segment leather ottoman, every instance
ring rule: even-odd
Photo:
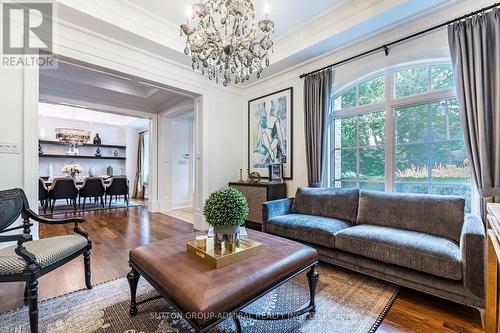
[[[132,316],[137,314],[137,306],[152,299],[136,302],[136,290],[140,276],[144,277],[155,289],[161,295],[153,298],[164,297],[190,323],[197,332],[206,332],[231,316],[235,322],[238,332],[242,332],[238,316],[240,315],[259,320],[270,320],[287,319],[315,311],[314,295],[319,275],[315,269],[318,263],[316,250],[300,243],[275,236],[255,231],[249,231],[249,238],[264,244],[261,254],[215,270],[186,252],[186,243],[194,239],[197,233],[183,235],[156,242],[130,251],[130,265],[132,269],[127,277],[131,288],[131,299],[130,312]],[[295,312],[277,315],[268,314],[264,315],[243,313],[242,309],[274,289],[307,270],[311,300],[308,306]]]

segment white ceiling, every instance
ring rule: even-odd
[[[41,102],[39,105],[39,115],[42,117],[46,117],[70,120],[81,121],[89,123],[97,123],[118,126],[122,126],[141,129],[148,128],[148,120],[139,118],[119,115],[91,110],[79,107],[73,107],[65,105],[46,103]]]
[[[271,65],[263,73],[263,79],[274,75],[340,50],[345,46],[363,42],[367,39],[389,30],[404,31],[405,24],[419,18],[432,17],[428,24],[439,23],[482,7],[492,0],[296,0],[253,0],[257,11],[257,19],[263,17],[265,8],[269,7],[269,15],[276,23],[276,31],[273,37],[275,43],[274,52],[270,58]],[[196,0],[120,0],[99,2],[99,6],[85,5],[84,1],[58,0],[61,19],[123,43],[138,47],[144,50],[185,66],[191,66],[191,59],[184,54],[185,37],[180,37],[179,24],[186,22],[188,9]],[[252,79],[244,85],[251,85],[256,81]],[[453,6],[462,7],[457,10]],[[423,30],[429,26],[422,26]]]
[[[59,61],[57,69],[40,70],[40,88],[41,96],[53,102],[59,102],[61,98],[79,101],[74,104],[90,106],[89,103],[102,105],[102,110],[106,110],[106,106],[150,113],[160,113],[173,106],[193,102],[193,96],[187,92],[150,82],[143,81],[139,78],[74,61],[70,62],[63,59]]]
[[[273,36],[277,38],[281,35],[286,33],[307,21],[321,14],[324,14],[330,7],[347,0],[253,0],[257,15],[257,21],[264,17],[267,11],[271,19],[275,22],[276,28]],[[127,0],[130,2],[175,24],[179,25],[186,22],[190,6],[196,1],[192,0]]]

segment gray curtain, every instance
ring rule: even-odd
[[[144,141],[145,133],[139,133],[139,137],[137,157],[137,162],[136,173],[134,183],[134,187],[132,196],[133,198],[144,199],[144,187],[143,170],[145,151],[144,152],[145,146]]]
[[[319,187],[324,186],[324,168],[326,156],[326,132],[328,115],[330,107],[330,98],[332,95],[333,74],[331,69],[330,69],[306,76],[304,84],[304,102],[306,161],[309,187]]]
[[[464,131],[465,143],[469,154],[473,180],[481,197],[481,212],[484,219],[488,202],[500,202],[500,42],[500,10],[496,9],[449,26],[448,31],[449,43],[454,70],[456,74],[457,92]]]

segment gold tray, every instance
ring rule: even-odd
[[[213,268],[220,268],[254,256],[262,252],[263,247],[261,243],[246,238],[240,239],[234,249],[228,249],[224,243],[220,248],[216,249],[214,238],[209,238],[205,241],[194,240],[187,243],[187,252],[201,259]]]

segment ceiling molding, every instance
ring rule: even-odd
[[[403,0],[386,0],[382,1],[376,0],[354,0],[347,3],[333,11],[331,11],[309,23],[306,28],[295,30],[289,35],[287,39],[282,39],[280,43],[276,43],[275,52],[271,58],[271,65],[290,56],[291,55],[308,48],[322,41],[349,29],[369,19],[379,15],[396,6],[406,2]]]
[[[426,10],[415,16],[410,17],[395,24],[366,35],[362,39],[358,39],[340,46],[330,51],[296,64],[284,70],[268,75],[263,75],[260,80],[253,80],[241,86],[246,90],[254,88],[283,75],[283,81],[288,81],[305,72],[311,71],[325,66],[341,59],[331,60],[334,56],[349,49],[357,47],[362,44],[367,44],[364,50],[374,46],[368,44],[369,41],[382,37],[386,35],[394,34],[395,36],[385,42],[389,42],[412,33],[423,30],[436,24],[444,22],[450,19],[470,12],[484,6],[478,3],[473,4],[464,0],[451,0],[451,2],[444,3],[431,9]],[[244,93],[248,96],[248,90]]]
[[[177,75],[190,76],[189,82],[198,88],[198,91],[192,92],[195,94],[202,94],[208,87],[224,91],[229,91],[236,94],[243,95],[243,91],[242,87],[232,86],[225,87],[207,79],[200,73],[193,71],[191,67],[152,52],[143,49],[136,46],[105,35],[99,32],[91,30],[69,22],[60,18],[54,18],[54,21],[58,26],[56,31],[60,34],[54,41],[55,54],[62,55],[58,52],[58,48],[63,47],[68,48],[68,41],[81,43],[81,40],[75,39],[72,31],[80,33],[87,36],[113,44],[117,46],[152,58],[170,65],[175,68],[178,68],[179,73],[167,76],[170,80],[177,81]],[[99,47],[97,44],[88,44],[89,55],[93,55],[92,49]]]

